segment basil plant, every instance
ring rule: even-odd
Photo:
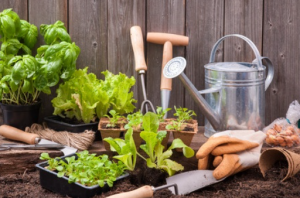
[[[0,99],[2,103],[19,105],[30,104],[38,101],[39,96],[42,92],[48,94],[52,93],[50,88],[56,85],[62,79],[68,79],[76,69],[76,61],[79,55],[80,51],[79,47],[72,43],[71,39],[63,22],[59,21],[50,25],[41,24],[40,29],[40,33],[44,38],[46,45],[40,46],[37,50],[37,56],[32,56],[32,50],[37,42],[38,30],[36,26],[20,19],[17,13],[9,9],[5,9],[0,14],[0,40],[1,44],[0,57]]]

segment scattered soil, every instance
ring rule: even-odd
[[[281,180],[285,175],[287,170],[287,161],[279,161],[268,171],[264,179],[257,166],[227,178],[223,181],[196,191],[188,195],[184,196],[173,195],[168,189],[160,190],[154,193],[154,198],[166,198],[168,197],[175,198],[188,197],[186,198],[203,197],[254,197],[300,197],[300,173],[282,183]],[[39,181],[39,174],[38,170],[33,172],[25,172],[22,174],[17,174],[2,176],[0,174],[0,198],[17,197],[32,197],[55,198],[59,198],[63,196],[42,188]],[[130,176],[115,183],[111,190],[103,194],[94,196],[94,198],[101,198],[118,193],[130,191],[147,184],[148,185],[159,186],[165,184],[164,179],[166,176],[164,172],[146,168],[145,163],[139,160],[137,163],[136,170],[130,174]],[[174,152],[172,159],[180,163],[185,167],[185,171],[193,170],[197,169],[197,161],[194,157],[189,159],[183,158],[182,153]]]

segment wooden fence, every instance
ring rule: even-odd
[[[134,25],[141,26],[145,39],[147,32],[161,32],[185,35],[190,38],[189,46],[183,47],[173,46],[173,56],[184,56],[187,61],[187,67],[185,73],[199,90],[204,89],[204,66],[208,61],[210,52],[214,43],[224,35],[235,33],[244,35],[254,42],[262,55],[270,58],[275,68],[275,75],[272,83],[266,93],[266,124],[279,117],[284,117],[289,104],[293,101],[300,98],[299,56],[300,48],[300,1],[293,0],[163,0],[1,0],[0,9],[12,8],[20,17],[36,25],[53,23],[57,20],[63,21],[67,27],[73,41],[82,49],[77,64],[77,68],[89,67],[89,72],[95,73],[99,78],[103,78],[101,72],[107,69],[114,73],[122,72],[130,76],[135,76],[137,80],[134,90],[135,97],[138,101],[137,108],[143,100],[140,79],[134,68],[134,61],[129,32],[130,27]],[[148,97],[155,106],[160,106],[160,81],[162,54],[163,46],[145,42],[145,52],[148,68],[146,81]],[[239,61],[250,62],[255,58],[250,48],[240,39],[228,39],[219,47],[216,61]],[[204,118],[178,79],[174,79],[171,97],[170,106],[183,106],[195,110],[198,116],[199,125],[204,125]],[[55,87],[50,95],[42,95],[43,102],[40,117],[42,121],[44,116],[51,115],[53,111],[51,100],[55,95]],[[40,35],[37,46],[44,44]]]

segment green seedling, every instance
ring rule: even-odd
[[[98,185],[102,187],[107,183],[108,187],[112,187],[114,182],[116,178],[124,174],[125,168],[124,164],[120,161],[117,163],[110,161],[108,155],[102,154],[104,155],[96,156],[96,154],[91,154],[87,150],[77,153],[77,159],[73,156],[65,158],[65,161],[59,158],[52,159],[54,158],[49,157],[48,153],[42,153],[40,159],[47,160],[49,165],[46,169],[57,171],[57,176],[59,177],[68,176],[68,182],[72,183],[76,182],[86,186]]]
[[[130,114],[127,115],[127,119],[128,123],[124,126],[125,129],[134,128],[132,129],[137,129],[142,123],[143,117],[143,113],[142,115],[141,111],[137,111],[137,112]]]
[[[104,116],[107,117],[109,119],[109,123],[105,126],[107,127],[114,128],[116,127],[118,122],[123,118],[125,119],[125,117],[124,116],[120,116],[119,113],[118,113],[114,110],[110,110],[109,113],[112,116],[106,115]]]
[[[174,106],[175,110],[174,116],[178,117],[177,118],[176,120],[172,120],[171,123],[166,126],[166,129],[171,130],[181,131],[185,127],[187,122],[190,120],[192,120],[192,116],[196,116],[196,113],[192,110],[190,110],[186,108],[176,108],[176,105],[175,107]]]
[[[162,107],[157,107],[156,112],[157,115],[160,122],[162,122],[164,120],[164,116],[165,116],[167,112],[171,110],[171,108],[168,108],[163,110]]]

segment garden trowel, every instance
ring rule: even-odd
[[[76,153],[77,149],[59,144],[55,142],[40,138],[39,135],[33,133],[29,133],[16,128],[8,125],[1,125],[0,128],[0,135],[11,140],[14,140],[22,142],[29,144],[30,145],[28,145],[6,144],[2,145],[3,150],[11,149],[13,148],[34,149],[34,150],[41,149],[52,149],[56,147],[57,149],[61,150],[64,154],[65,155]]]
[[[211,170],[194,170],[172,176],[166,179],[167,184],[159,187],[145,186],[139,188],[135,190],[131,191],[110,196],[110,197],[107,198],[152,198],[155,191],[166,188],[169,188],[173,194],[180,195],[185,195],[197,190],[218,182],[219,182],[225,179],[217,180],[213,177],[213,171]]]

